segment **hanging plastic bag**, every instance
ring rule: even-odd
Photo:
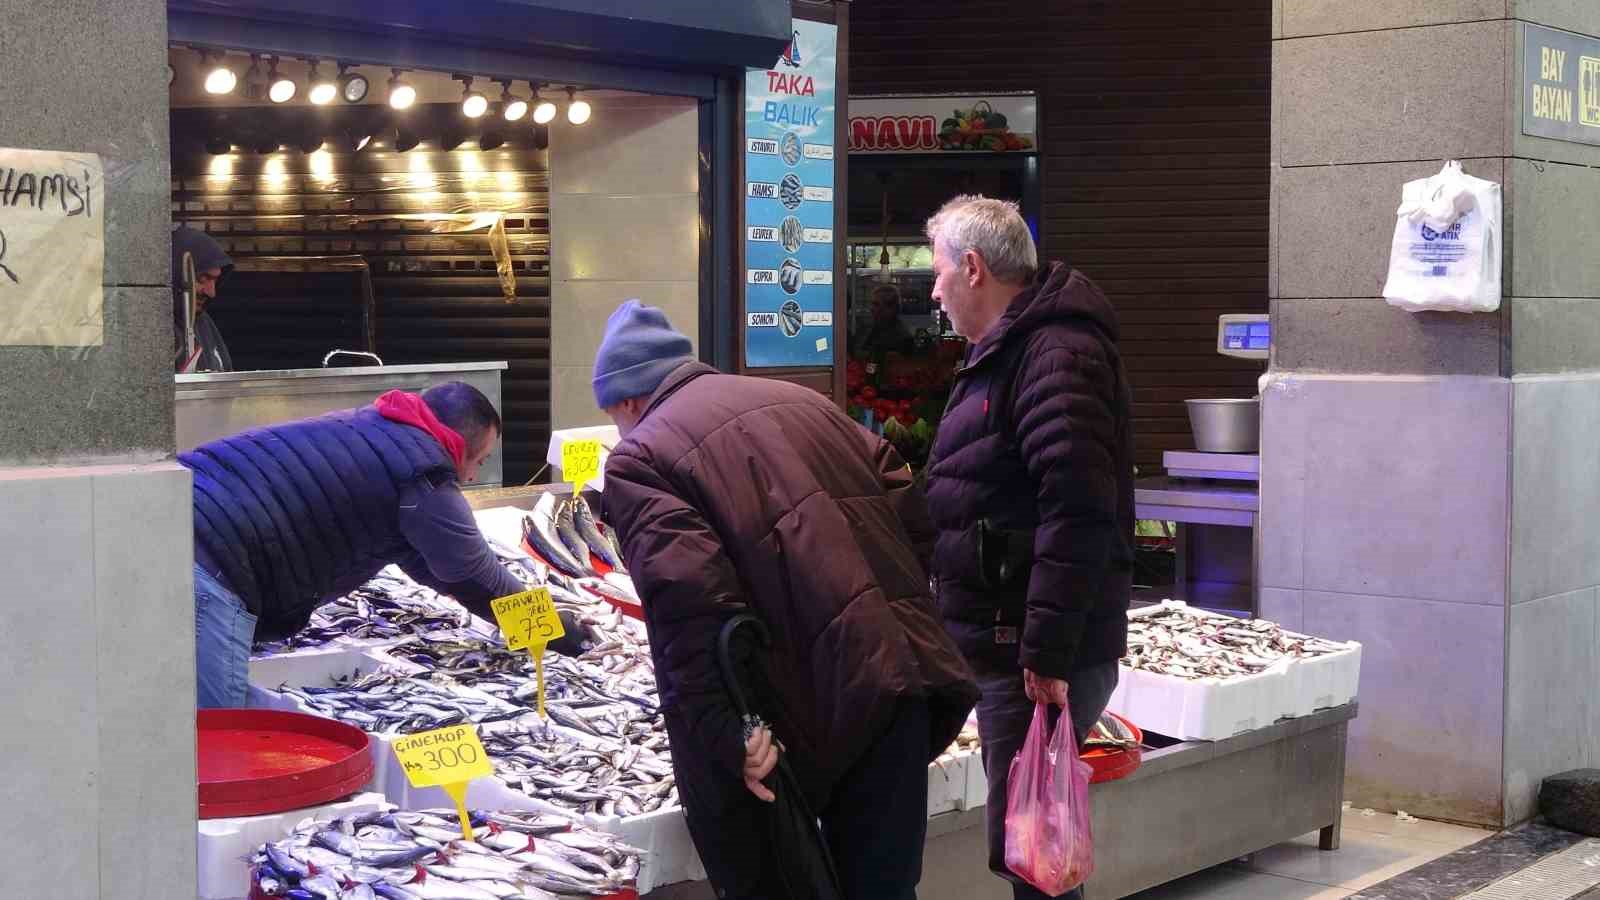
[[[1388,279],[1383,292],[1389,304],[1411,311],[1438,310],[1468,312],[1497,311],[1501,297],[1502,246],[1501,185],[1464,174],[1458,161],[1451,161],[1437,175],[1405,184],[1392,243]]]
[[[1068,709],[1063,709],[1053,736],[1049,730],[1047,705],[1037,704],[1029,733],[1009,769],[1005,826],[1005,863],[1011,871],[1048,896],[1060,896],[1085,882],[1094,869],[1088,790],[1091,768],[1079,758]]]

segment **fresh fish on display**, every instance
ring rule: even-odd
[[[627,729],[623,738],[606,738],[587,733],[581,736],[553,728],[547,728],[525,718],[516,722],[500,723],[482,728],[479,735],[495,767],[497,777],[520,792],[579,814],[594,813],[627,817],[676,807],[679,801],[670,757],[667,751],[664,732],[640,726]]]
[[[324,645],[338,638],[367,639],[394,639],[428,631],[462,628],[471,624],[471,614],[458,603],[409,578],[398,567],[390,566],[359,588],[318,608],[304,629],[285,640],[257,644],[255,654],[263,656]]]
[[[573,498],[569,497],[558,504],[555,517],[556,534],[574,559],[579,561],[586,571],[594,571],[590,561],[590,549],[577,529]]]
[[[1085,748],[1136,749],[1142,744],[1120,719],[1106,711],[1091,729],[1085,742]]]
[[[330,821],[306,820],[286,839],[265,845],[251,856],[256,887],[264,896],[322,900],[505,900],[608,895],[635,887],[644,852],[610,835],[585,829],[569,818],[545,814],[509,812],[470,812],[477,842],[463,841],[454,811],[401,812],[389,807],[382,811],[354,814]]]
[[[586,563],[575,558],[557,534],[556,523],[556,496],[550,492],[542,496],[533,509],[523,520],[524,539],[552,568],[571,578],[581,578],[593,574]]]
[[[526,710],[489,697],[473,696],[432,683],[424,677],[384,670],[337,679],[332,687],[303,687],[279,686],[279,692],[296,698],[311,711],[352,725],[372,734],[406,734],[466,723],[478,724],[515,718],[525,714]]]
[[[1180,606],[1171,606],[1152,613],[1129,616],[1128,651],[1121,661],[1128,668],[1185,678],[1229,678],[1260,673],[1284,660],[1318,656],[1347,649],[1342,644],[1288,632],[1275,623],[1259,619],[1241,619],[1195,612]]]
[[[576,526],[579,534],[593,555],[618,572],[626,572],[621,555],[609,537],[600,531],[597,519],[587,501],[580,495],[575,495],[573,499]]]

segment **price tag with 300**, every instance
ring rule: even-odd
[[[464,782],[494,774],[474,725],[465,724],[394,739],[393,749],[412,786],[420,788]]]
[[[602,443],[597,439],[566,441],[562,447],[562,469],[565,480],[574,485],[575,490],[581,490],[584,485],[601,475],[601,459]]]
[[[465,724],[397,738],[393,745],[393,749],[412,787],[441,787],[450,796],[456,806],[464,838],[470,841],[474,839],[466,803],[467,784],[473,779],[493,775],[492,767],[474,725]]]

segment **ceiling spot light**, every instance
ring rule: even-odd
[[[592,115],[592,107],[587,101],[575,99],[576,88],[568,86],[567,91],[569,101],[567,112],[568,121],[574,125],[582,125],[588,122]]]
[[[218,156],[227,154],[231,152],[232,148],[231,142],[225,139],[217,137],[214,137],[207,140],[205,145],[206,149],[209,154]]]
[[[392,76],[388,83],[389,88],[388,103],[394,110],[407,110],[415,104],[417,97],[417,91],[413,86],[403,80],[401,68],[392,69]]]
[[[338,88],[339,94],[345,102],[355,104],[363,102],[366,98],[370,90],[370,82],[366,76],[358,72],[350,71],[350,67],[346,64],[341,63],[339,67]]]
[[[399,152],[404,153],[416,148],[420,143],[420,137],[415,133],[405,128],[401,128],[397,131],[395,143],[395,149]]]
[[[527,115],[530,103],[512,94],[510,80],[502,83],[503,88],[501,97],[502,115],[507,122],[519,122]]]
[[[460,131],[447,131],[440,139],[439,144],[441,149],[447,152],[456,150],[465,142],[466,134]]]
[[[268,98],[272,103],[281,104],[292,100],[298,91],[298,87],[295,81],[279,73],[278,68],[279,58],[275,56],[270,60],[268,79]]]
[[[463,95],[461,105],[463,115],[472,119],[480,118],[487,112],[489,103],[486,97],[481,93],[472,89],[473,78],[469,76],[455,76],[463,82]]]
[[[248,100],[259,101],[266,96],[268,82],[261,70],[260,63],[261,57],[257,54],[251,54],[251,63],[244,78],[244,95]]]
[[[237,76],[225,63],[225,56],[218,54],[215,63],[211,64],[211,53],[202,53],[205,63],[211,65],[204,83],[205,91],[214,95],[223,95],[231,93],[237,85]]]
[[[479,149],[485,151],[489,151],[497,149],[505,143],[504,135],[497,131],[491,130],[487,130],[480,136],[479,143]]]
[[[534,90],[532,102],[534,106],[533,117],[535,123],[539,125],[547,125],[556,118],[557,108],[554,102],[541,98],[538,86],[534,85]]]
[[[310,67],[308,98],[313,105],[323,106],[332,102],[338,94],[338,86],[333,78],[321,76],[319,72],[319,64],[313,60]]]

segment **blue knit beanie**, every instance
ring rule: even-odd
[[[610,316],[596,357],[592,384],[597,405],[603,410],[631,398],[651,396],[674,368],[694,360],[692,343],[689,338],[674,330],[662,310],[631,299],[626,301]]]

